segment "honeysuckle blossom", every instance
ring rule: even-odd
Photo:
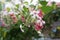
[[[60,7],[60,2],[56,2],[57,7]]]
[[[41,9],[38,14],[39,17],[43,18],[43,13]]]
[[[30,14],[31,16],[32,14],[32,18],[36,18],[37,14],[35,10],[32,10]]]
[[[18,20],[15,14],[13,13],[11,13],[10,15],[11,19],[12,17],[13,23],[16,23]]]
[[[24,2],[28,2],[28,5],[32,5],[31,4],[36,6],[38,4],[38,0],[24,0]],[[31,3],[31,1],[32,1],[32,2]]]
[[[41,27],[39,23],[35,23],[35,30],[39,31],[40,30],[44,27],[42,25]]]
[[[15,4],[21,4],[20,0],[10,0]]]
[[[35,30],[41,30],[42,29],[44,24],[45,24],[45,21],[42,20],[43,16],[43,14],[42,10],[36,10],[38,11],[32,10],[30,14],[31,14],[33,18],[36,18],[37,17],[36,21],[34,27],[35,25]]]
[[[22,22],[25,22],[25,18],[26,17],[22,16],[21,17]]]
[[[52,2],[53,1],[49,0],[47,4],[47,6],[52,6]]]

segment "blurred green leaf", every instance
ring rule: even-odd
[[[50,12],[52,9],[52,5],[51,7],[47,6],[46,7],[47,3],[46,1],[39,1],[39,3],[43,6],[41,8],[42,10],[45,14]]]
[[[19,4],[16,4],[16,7],[19,8]]]
[[[45,6],[41,7],[41,8],[44,13],[49,13],[52,9],[53,8],[48,6]]]
[[[46,6],[47,2],[45,1],[41,1],[39,0],[39,2],[41,5]]]
[[[0,1],[0,11],[2,11],[2,5]]]
[[[10,8],[7,8],[8,13],[10,10]]]
[[[28,5],[28,2],[24,2],[24,4]]]

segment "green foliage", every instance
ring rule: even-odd
[[[5,40],[31,40],[31,36],[32,38],[33,36],[37,38],[38,38],[38,35],[36,31],[31,27],[30,28],[28,27],[24,27],[25,31],[26,32],[23,32],[19,29],[21,28],[14,28],[9,31],[4,39]],[[33,32],[33,33],[32,34],[32,32]]]
[[[43,19],[45,20],[47,28],[49,26],[51,26],[51,24],[59,20],[60,20],[60,8],[56,8],[58,9],[54,9],[47,14],[45,15]]]
[[[2,3],[0,1],[0,11],[2,11]]]
[[[42,10],[45,14],[49,13],[52,9],[52,5],[51,7],[47,6],[46,7],[47,3],[46,1],[40,1],[40,2],[42,6],[41,8]]]
[[[15,16],[18,18],[18,22],[14,24],[11,24],[12,20],[10,20],[11,18],[9,17],[9,14],[8,17],[6,16],[6,18],[4,18],[4,20],[6,22],[6,24],[9,24],[10,27],[10,29],[8,30],[5,28],[0,29],[1,32],[4,39],[4,40],[25,40],[26,38],[27,40],[32,40],[30,39],[31,37],[35,37],[35,38],[41,37],[38,35],[37,31],[34,29],[34,27],[32,23],[35,21],[35,19],[32,19],[31,15],[29,14],[30,13],[28,8],[24,6],[23,8],[22,11],[19,10],[19,4],[15,5],[17,7],[14,9],[16,12],[19,12],[19,14]],[[47,2],[44,1],[42,1],[41,2],[39,1],[39,3],[41,3],[42,4],[42,7],[41,8],[43,12],[45,13],[45,15],[43,19],[46,21],[46,26],[50,26],[51,23],[52,23],[52,21],[55,21],[53,20],[53,13],[51,13],[53,9],[52,7],[48,7],[48,6],[46,6]],[[24,16],[26,20],[26,22],[23,23],[20,17],[20,19],[18,17],[20,15],[20,16]],[[23,28],[24,32],[21,31],[21,29],[20,29],[20,25],[22,25],[22,28]],[[10,11],[10,8],[7,8],[8,13]],[[24,3],[29,4],[27,2]],[[0,9],[1,9],[1,5],[0,5]],[[60,17],[60,14],[59,14],[59,17]],[[30,25],[31,27],[28,27]],[[2,30],[4,30],[2,31]],[[59,13],[60,13],[60,12]],[[3,35],[4,34],[4,35]]]
[[[19,8],[19,4],[16,4],[16,8],[18,9]]]
[[[52,9],[52,7],[46,6],[42,6],[41,10],[42,8],[42,10],[45,14],[49,13]]]

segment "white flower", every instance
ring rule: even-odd
[[[30,25],[27,26],[30,27]]]
[[[37,10],[36,13],[38,14],[40,10]]]
[[[32,15],[33,13],[33,15],[37,12],[34,10],[32,10],[30,14]]]
[[[11,8],[15,6],[10,2],[6,2],[5,4],[5,8],[8,8],[6,7]]]
[[[9,14],[14,14],[13,10],[12,12],[9,12]]]
[[[45,21],[42,20],[42,23],[45,24]]]
[[[40,21],[41,20],[43,19],[41,17],[37,15],[37,19],[38,17]]]
[[[3,12],[3,16],[6,15],[8,15],[8,12],[5,10],[1,11]]]
[[[14,3],[17,4],[21,4],[20,0],[10,0]]]
[[[40,33],[41,35],[41,31],[37,31],[39,35]]]
[[[32,0],[25,0],[22,2],[28,2],[29,5],[31,1]]]
[[[31,4],[35,5],[35,7],[38,3],[38,0],[33,0]]]
[[[43,24],[44,23],[40,22],[40,26],[43,26]]]
[[[25,31],[22,29],[22,25],[20,25],[20,28],[23,33]]]
[[[35,10],[34,10],[30,12],[30,15],[32,15],[32,18],[36,18],[37,15]]]
[[[36,15],[33,15],[32,18],[36,18]]]

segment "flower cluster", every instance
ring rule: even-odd
[[[42,20],[43,16],[43,14],[42,10],[36,10],[38,11],[33,10],[31,13],[31,15],[34,15],[31,17],[36,18],[36,22],[34,23],[35,29],[36,30],[41,30],[42,29],[44,24],[45,24],[45,21]]]
[[[14,6],[10,8],[10,7],[5,7],[5,9],[3,10],[3,14],[4,15],[2,19],[5,18],[5,16],[6,16],[6,19],[3,19],[8,21],[5,21],[5,23],[1,21],[1,22],[0,22],[1,24],[0,25],[2,25],[5,26],[6,23],[10,28],[13,28],[12,26],[14,26],[14,27],[17,26],[17,27],[20,27],[21,31],[24,32],[26,30],[27,30],[26,27],[29,27],[30,28],[32,26],[33,29],[35,29],[36,31],[40,31],[43,28],[43,25],[45,24],[45,21],[43,21],[43,19],[42,19],[44,15],[43,15],[43,11],[41,9],[34,9],[34,4],[32,8],[30,4],[29,7],[26,7],[26,4],[22,4],[23,5],[15,4]],[[19,9],[21,8],[22,10]],[[13,3],[11,3],[13,5]],[[17,14],[15,14],[16,12]],[[21,6],[23,6],[21,7]],[[5,15],[6,14],[6,15]]]

